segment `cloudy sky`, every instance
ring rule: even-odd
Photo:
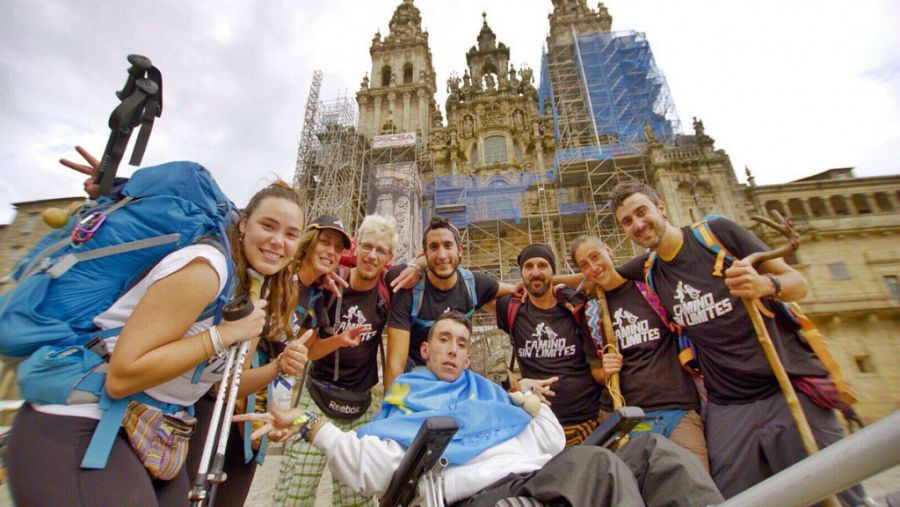
[[[164,110],[154,129],[144,161],[145,165],[178,159],[198,160],[209,168],[238,206],[276,175],[291,180],[312,71],[324,71],[321,99],[354,96],[363,75],[371,69],[368,48],[375,30],[384,32],[399,0],[311,0],[103,2],[92,0],[4,0],[0,10],[0,224],[13,220],[12,203],[80,194],[83,177],[56,164],[59,157],[77,158],[72,146],[79,144],[98,154],[106,144],[108,114],[117,102],[112,92],[124,83],[127,53],[145,54],[164,72]],[[775,0],[731,3],[712,0],[608,0],[614,29],[645,31],[659,65],[665,73],[683,124],[689,127],[691,116],[703,118],[708,133],[730,154],[735,168],[751,167],[759,184],[788,181],[834,167],[855,166],[858,176],[897,174],[900,157],[900,30],[900,3],[889,1]],[[438,79],[438,103],[443,107],[446,77],[465,68],[465,52],[475,41],[484,11],[499,40],[511,47],[511,61],[538,69],[551,0],[417,0],[429,37]],[[120,175],[134,170],[123,161]]]

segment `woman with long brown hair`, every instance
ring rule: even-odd
[[[288,322],[296,302],[290,266],[296,254],[303,227],[302,199],[288,184],[276,182],[257,193],[228,232],[231,257],[237,265],[238,292],[246,290],[250,283],[245,274],[248,267],[269,278],[267,298],[254,302],[254,310],[242,319],[214,324],[213,317],[203,318],[204,309],[217,299],[226,286],[229,271],[228,258],[222,248],[199,241],[168,254],[106,310],[93,319],[99,330],[121,328],[118,335],[103,339],[110,356],[104,388],[112,400],[139,394],[149,403],[130,402],[127,415],[159,421],[163,416],[156,404],[190,408],[221,376],[224,349],[241,342],[258,339],[266,322],[266,307],[270,313],[268,336],[294,336]],[[147,456],[133,439],[120,430],[116,436],[105,469],[85,470],[79,467],[104,408],[96,402],[71,403],[63,405],[24,404],[12,428],[7,457],[11,492],[16,505],[129,506],[186,505],[190,482],[183,464],[175,463],[164,479],[153,473]],[[243,396],[272,381],[278,373],[299,374],[306,362],[306,348],[298,341],[275,363],[245,372],[238,393]],[[165,423],[189,434],[194,420],[185,409],[165,414]],[[96,170],[96,159],[86,157],[89,163],[84,172]],[[198,365],[204,363],[202,374],[196,375]]]

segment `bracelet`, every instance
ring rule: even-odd
[[[306,412],[292,421],[292,426],[300,426],[299,434],[300,438],[310,443],[310,432],[314,437],[316,433],[312,431],[313,429],[318,430],[318,424],[316,423],[323,422],[314,412]]]
[[[217,326],[214,325],[209,328],[209,332],[214,350],[216,356],[220,356],[224,355],[225,351],[225,347],[221,337],[218,331]]]
[[[283,373],[281,361],[283,356],[284,352],[280,352],[277,356],[275,360],[276,368],[277,375],[282,375]]]
[[[208,331],[205,331],[200,334],[201,338],[201,345],[203,349],[204,357],[208,358],[215,355],[208,350],[207,341],[206,339],[208,335],[210,338],[210,343],[212,340],[211,335],[209,335]]]
[[[773,299],[777,299],[780,294],[782,289],[780,281],[776,276],[770,273],[765,273],[765,276],[772,282],[773,286],[773,293],[767,297]]]

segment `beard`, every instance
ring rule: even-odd
[[[452,264],[452,270],[448,274],[444,274],[438,273],[433,264],[428,263],[428,270],[436,277],[440,279],[444,279],[444,280],[452,278],[457,272],[458,267],[459,263],[458,261]]]
[[[542,280],[542,286],[535,288],[532,284],[532,282],[537,280],[530,280],[525,286],[528,293],[535,297],[541,297],[547,293],[549,289],[551,284],[551,280]]]

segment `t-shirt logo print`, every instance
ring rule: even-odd
[[[341,333],[352,327],[361,326],[370,323],[360,309],[358,305],[354,305],[346,310],[337,329],[337,334]],[[375,335],[374,330],[361,335],[360,342],[364,342],[370,339]]]
[[[730,299],[726,297],[716,301],[712,293],[705,293],[680,280],[676,287],[674,298],[677,302],[673,309],[674,319],[679,325],[686,326],[702,324],[732,311],[733,307]]]
[[[660,339],[660,330],[656,328],[651,329],[648,320],[640,320],[638,316],[621,307],[614,312],[614,325],[615,333],[618,343],[620,349],[626,349],[632,346],[651,341]]]
[[[576,346],[567,344],[567,339],[558,335],[550,326],[543,322],[537,324],[534,332],[529,338],[525,340],[524,346],[518,348],[518,356],[526,358],[555,358],[574,355],[576,351]]]

